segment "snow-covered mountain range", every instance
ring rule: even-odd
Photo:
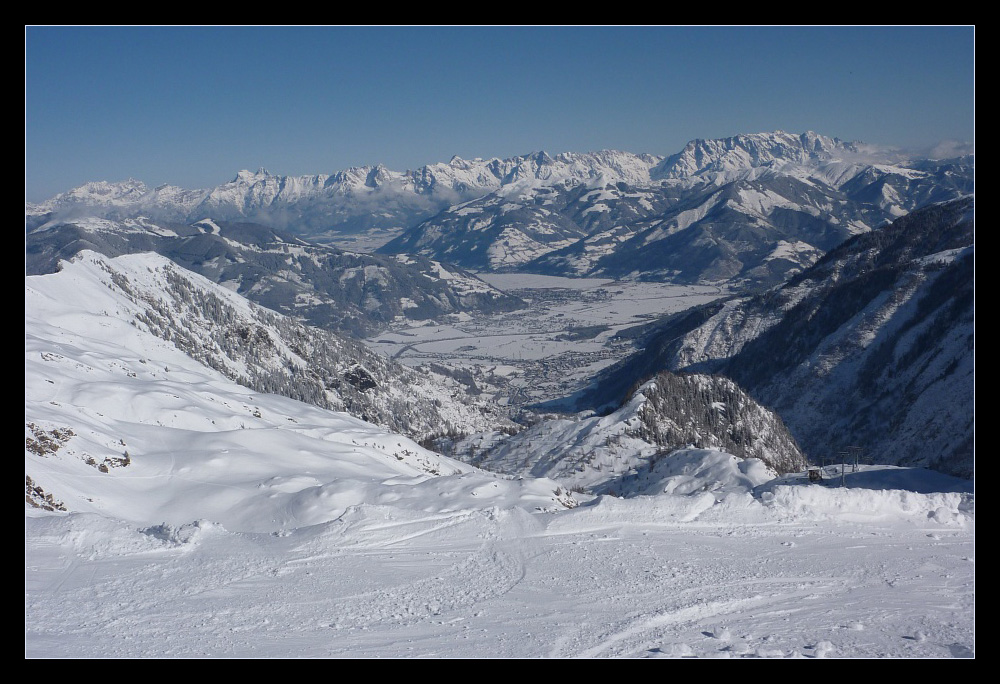
[[[25,648],[28,657],[975,657],[974,484],[924,467],[974,476],[974,199],[949,199],[971,189],[972,161],[873,161],[874,150],[813,135],[775,133],[696,142],[669,158],[608,153],[449,163],[402,175],[376,167],[296,180],[243,172],[222,191],[149,190],[137,182],[90,185],[27,211],[25,307]],[[583,399],[577,416],[530,414],[532,425],[440,365],[407,368],[330,329],[361,335],[396,322],[505,311],[524,304],[457,267],[417,254],[352,255],[249,220],[295,220],[304,232],[418,222],[397,244],[441,230],[426,253],[488,268],[761,284],[798,273],[778,288],[714,301],[621,334],[637,338],[644,351],[603,373]],[[920,467],[804,468],[860,444],[871,461]]]
[[[857,142],[847,142],[809,132],[799,135],[777,131],[766,134],[744,134],[721,139],[699,139],[691,141],[679,152],[668,157],[650,171],[653,179],[680,179],[698,176],[739,175],[751,168],[767,166],[783,166],[814,167],[828,164],[834,159],[838,165],[849,159],[864,160],[868,163],[878,159],[890,159],[892,154],[877,147]]]
[[[974,156],[937,160],[918,158],[856,142],[847,142],[813,133],[793,134],[778,131],[691,142],[670,157],[614,151],[550,156],[543,152],[503,159],[459,159],[398,173],[378,165],[310,176],[277,176],[264,170],[240,172],[229,182],[210,189],[188,190],[168,185],[150,189],[138,181],[89,183],[40,203],[26,205],[26,225],[29,229],[93,217],[116,220],[144,218],[162,222],[192,224],[204,220],[258,222],[314,240],[377,228],[403,233],[380,249],[385,253],[417,255],[474,270],[506,271],[517,270],[554,275],[624,277],[684,282],[725,281],[770,286],[815,262],[823,252],[852,235],[869,230],[925,204],[956,198],[973,190]]]
[[[640,183],[611,179],[583,184],[573,181],[542,185],[511,185],[476,200],[447,209],[385,245],[380,251],[415,253],[481,270],[517,270],[554,275],[650,279],[689,283],[730,281],[738,284],[773,285],[816,261],[822,253],[854,234],[868,231],[927,203],[955,198],[972,191],[973,159],[939,161],[906,159],[859,143],[847,143],[811,133],[796,135],[777,132],[691,142],[680,152],[649,168],[649,177]]]
[[[859,235],[827,253],[820,261],[779,288],[757,296],[735,298],[680,313],[644,331],[644,351],[603,374],[584,405],[616,404],[630,385],[662,370],[721,373],[736,380],[763,404],[779,412],[811,461],[833,460],[848,446],[862,444],[890,463],[933,467],[971,478],[974,468],[974,352],[975,346],[974,199],[968,198],[922,208],[880,230]]]
[[[541,152],[507,159],[467,160],[455,156],[447,163],[434,163],[413,171],[397,172],[378,165],[351,168],[331,174],[304,176],[279,176],[260,168],[257,172],[241,171],[229,182],[210,189],[187,190],[167,185],[150,189],[134,178],[120,183],[92,182],[40,203],[26,205],[27,225],[39,226],[47,221],[88,216],[111,218],[133,218],[139,216],[191,223],[206,218],[221,220],[253,220],[304,235],[333,231],[350,232],[372,227],[408,227],[452,204],[486,194],[505,186],[526,182],[543,184],[569,180],[586,182],[602,178],[638,183],[648,178],[648,169],[663,158],[655,156],[608,151],[584,154],[560,154],[553,157]]]
[[[810,276],[792,281],[775,296],[747,300],[760,309],[750,313],[739,300],[681,314],[630,365],[637,370],[600,383],[588,405],[616,409],[629,400],[624,390],[664,370],[724,372],[780,413],[813,459],[856,440],[859,419],[876,426],[891,413],[896,426],[922,421],[902,418],[911,405],[890,410],[887,399],[845,403],[841,394],[855,392],[826,381],[823,391],[829,395],[810,414],[797,399],[806,379],[756,377],[747,370],[761,364],[747,361],[754,345],[783,344],[765,335],[779,320],[790,321],[800,304],[835,287],[867,287],[892,301],[891,311],[873,300],[870,317],[861,306],[839,334],[863,340],[857,344],[867,355],[886,321],[910,311],[899,299],[938,301],[923,292],[936,280],[942,263],[972,263],[934,245],[897,263],[885,282],[859,268],[810,268],[851,236],[896,234],[878,227],[919,208],[938,206],[972,191],[975,157],[935,160],[909,158],[871,146],[808,133],[775,132],[694,141],[669,157],[611,152],[551,156],[541,153],[501,160],[453,160],[404,174],[373,166],[328,175],[290,178],[242,171],[232,182],[209,190],[147,189],[138,182],[90,184],[27,209],[26,264],[28,273],[52,272],[59,261],[91,248],[109,256],[154,251],[272,309],[318,326],[358,336],[370,335],[399,320],[420,321],[469,311],[485,314],[513,310],[524,304],[449,263],[487,270],[523,270],[551,274],[771,286],[807,269]],[[229,221],[224,217],[272,218],[304,235],[319,231],[310,221],[321,215],[363,220],[411,228],[374,255],[343,252],[259,224]],[[840,378],[880,372],[874,359],[854,369],[856,357],[843,352],[851,344],[817,332],[814,317],[808,317],[810,333],[799,331],[785,370],[802,366],[807,377],[825,377],[832,364],[853,370],[833,373]],[[963,462],[952,471],[970,474],[971,436],[934,457],[924,449],[943,447],[914,426],[903,430],[923,446],[909,447],[907,438],[879,450],[907,463]],[[936,383],[927,378],[903,392],[911,399]],[[677,355],[663,351],[662,338],[675,347],[695,336]],[[831,405],[847,422],[822,420]],[[972,248],[971,228],[960,246]]]

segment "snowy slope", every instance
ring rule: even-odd
[[[569,658],[943,658],[976,656],[974,514],[960,495],[779,485],[760,500],[734,490],[645,496],[624,500],[608,497],[563,513],[531,513],[502,499],[442,497],[440,484],[469,482],[470,475],[430,478],[418,500],[352,506],[334,521],[269,534],[235,531],[208,520],[148,525],[95,514],[32,514],[26,518],[25,656],[30,657],[176,657]],[[418,494],[420,487],[396,483],[384,490]]]
[[[401,507],[410,499],[419,508],[424,497],[454,500],[457,508],[467,507],[464,500],[482,495],[509,504],[524,496],[542,506],[561,505],[555,483],[510,482],[427,451],[409,439],[343,413],[335,413],[283,397],[252,391],[203,364],[207,360],[224,372],[240,370],[241,358],[193,348],[182,341],[194,339],[201,325],[190,312],[179,317],[189,336],[168,341],[144,330],[142,305],[153,304],[153,285],[174,267],[150,255],[106,261],[92,254],[55,275],[30,278],[26,296],[25,397],[25,467],[28,503],[49,509],[100,514],[147,525],[163,523],[178,526],[205,517],[231,530],[274,531],[333,520],[355,504],[389,502]],[[296,357],[264,354],[253,364],[288,363]],[[145,277],[147,288],[135,301],[121,294],[127,288],[134,295]],[[166,287],[155,311],[164,312]],[[241,314],[253,314],[253,307],[244,301]],[[262,348],[283,346],[278,337]],[[241,304],[235,296],[228,304],[238,310]],[[95,271],[107,274],[107,280],[94,278]],[[241,371],[248,376],[253,372],[245,362]]]
[[[25,505],[25,656],[32,657],[710,657],[743,658],[859,657],[969,657],[975,654],[974,510],[968,495],[932,488],[926,494],[881,490],[878,478],[862,489],[832,489],[778,482],[757,499],[748,493],[766,477],[766,469],[715,450],[687,450],[661,462],[647,497],[599,499],[584,507],[553,481],[494,476],[422,449],[408,440],[358,420],[279,397],[250,392],[99,308],[94,311],[33,299],[26,321],[26,471],[33,500],[65,511]]]
[[[265,309],[155,254],[128,255],[111,259],[86,251],[69,263],[58,273],[27,278],[26,315],[47,326],[77,310],[90,325],[107,326],[152,335],[201,363],[258,392],[276,393],[329,409],[345,411],[419,440],[443,433],[497,429],[514,430],[503,409],[470,398],[459,384],[435,373],[407,369],[353,341],[305,325]]]

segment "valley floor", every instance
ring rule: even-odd
[[[453,369],[471,369],[483,390],[494,395],[500,403],[523,405],[563,398],[586,386],[596,373],[636,350],[631,340],[615,338],[619,332],[659,317],[712,301],[729,293],[725,288],[714,286],[692,286],[517,274],[478,274],[483,280],[530,303],[528,308],[504,314],[484,316],[457,315],[450,324],[414,326],[409,320],[367,341],[370,347],[407,365],[434,363]]]

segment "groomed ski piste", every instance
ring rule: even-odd
[[[628,499],[573,493],[558,481],[494,474],[435,454],[402,437],[355,418],[242,387],[131,324],[119,311],[73,307],[64,287],[90,287],[61,273],[26,279],[25,391],[27,499],[25,521],[25,656],[31,658],[427,658],[902,658],[975,657],[975,519],[972,483],[922,469],[828,467],[822,482],[810,484],[804,472],[778,478],[766,468],[714,450],[685,449],[674,454],[661,482]]]

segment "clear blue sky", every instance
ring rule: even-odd
[[[504,157],[540,150],[553,152],[613,149],[670,155],[690,140],[769,130],[804,131],[893,146],[923,147],[948,139],[974,143],[974,27],[765,28],[605,27],[329,27],[325,28],[163,27],[29,27],[25,28],[25,190],[27,201],[38,201],[90,180],[137,178],[152,186],[167,183],[189,188],[209,187],[231,179],[239,169],[264,167],[281,174],[331,173],[350,166],[381,163],[399,171],[460,157]]]

